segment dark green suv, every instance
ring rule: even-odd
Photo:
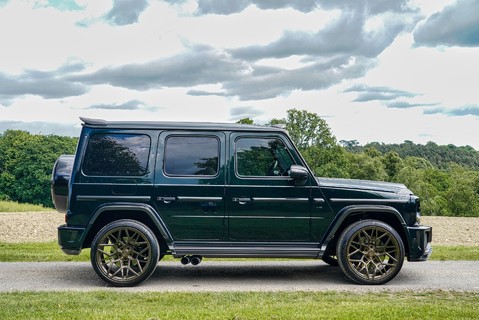
[[[233,124],[153,122],[115,122],[82,118],[83,127],[75,157],[61,156],[53,169],[52,194],[57,210],[66,213],[66,224],[58,228],[58,242],[66,254],[79,254],[82,248],[91,248],[91,262],[97,274],[105,281],[116,286],[132,286],[144,281],[153,273],[159,260],[166,254],[181,259],[182,264],[199,264],[203,257],[270,257],[323,259],[326,263],[339,266],[350,279],[360,284],[382,284],[394,278],[401,268],[406,257],[409,261],[424,261],[430,256],[432,232],[430,227],[420,225],[420,200],[402,184],[341,179],[315,178],[285,130],[275,127]]]

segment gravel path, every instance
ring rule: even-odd
[[[49,212],[33,212],[11,213],[0,213],[0,242],[39,242],[56,241],[57,237],[57,227],[64,223],[64,215],[55,211]],[[460,245],[475,246],[479,245],[479,218],[439,217],[422,217],[422,224],[433,226],[433,245]]]

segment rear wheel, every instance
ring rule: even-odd
[[[339,239],[337,249],[337,254],[339,265],[344,273],[351,279],[356,282],[362,284],[374,285],[386,283],[395,277],[402,267],[405,255],[405,249],[401,238],[397,232],[390,226],[384,222],[373,220],[365,220],[354,223],[344,230]]]
[[[119,220],[108,224],[100,230],[93,240],[91,250],[91,263],[96,273],[105,281],[114,286],[133,286],[138,284],[147,279],[153,273],[160,258],[158,242],[154,234],[148,227],[141,223],[133,220]]]

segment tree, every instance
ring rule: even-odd
[[[285,124],[288,132],[296,146],[302,151],[308,147],[315,146],[326,148],[330,148],[336,145],[336,139],[332,134],[330,129],[326,121],[316,114],[308,112],[304,110],[289,109],[287,112],[287,117],[282,119],[273,119],[270,123],[271,125],[280,124]]]
[[[308,112],[304,110],[289,109],[287,112],[287,117],[282,119],[273,119],[270,123],[271,125],[284,124],[291,138],[300,151],[310,167],[316,175],[326,177],[347,177],[348,175],[346,168],[347,166],[344,149],[336,143],[336,139],[332,133],[326,121],[316,114]]]
[[[388,181],[394,181],[394,179],[402,167],[403,165],[403,161],[396,152],[392,151],[390,151],[382,157],[381,161],[384,164],[385,170],[388,176]]]
[[[475,216],[479,210],[479,173],[476,171],[470,171],[456,164],[453,164],[450,169],[450,184],[444,195],[447,200],[447,204],[448,212],[453,216]]]
[[[479,152],[469,146],[457,147],[453,145],[438,145],[433,142],[429,142],[425,145],[415,144],[411,141],[407,140],[400,144],[387,144],[375,142],[369,143],[362,147],[360,146],[354,146],[354,148],[346,141],[343,145],[351,152],[361,152],[370,147],[374,147],[381,153],[386,154],[387,152],[394,151],[403,159],[412,156],[426,159],[427,160],[440,169],[445,169],[451,162],[456,163],[469,168],[479,170]]]
[[[236,123],[241,124],[248,124],[250,125],[254,123],[254,122],[251,118],[247,117],[248,118],[243,118],[237,121]]]
[[[6,130],[0,137],[0,195],[14,201],[41,204],[45,206],[52,206],[50,195],[50,184],[51,172],[54,164],[59,155],[64,154],[74,154],[77,142],[76,138],[63,137],[52,135],[47,136],[43,135],[33,135],[25,131],[15,130]]]
[[[375,180],[379,181],[383,181],[387,180],[388,176],[383,164],[379,157],[372,157],[365,153],[361,153],[357,154],[353,153],[349,153],[347,156],[348,160],[348,166],[349,176],[354,179]]]
[[[312,169],[316,176],[325,177],[348,178],[350,177],[348,170],[348,162],[347,153],[344,148],[337,145],[329,148],[325,148],[318,146],[309,147],[302,151],[302,154],[310,168]]]
[[[360,149],[360,145],[358,141],[356,140],[340,140],[339,143],[342,147],[344,147],[347,151],[352,152],[356,152]]]

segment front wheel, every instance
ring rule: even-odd
[[[91,250],[91,263],[96,273],[105,281],[114,286],[134,286],[147,279],[155,270],[160,257],[158,242],[153,232],[142,223],[132,220],[119,220],[108,224],[100,230],[93,240]]]
[[[337,250],[338,263],[345,275],[354,281],[361,284],[374,285],[383,284],[394,278],[398,273],[402,267],[405,255],[405,249],[401,238],[397,232],[390,226],[384,222],[373,220],[363,220],[355,223],[346,228],[339,238]]]

